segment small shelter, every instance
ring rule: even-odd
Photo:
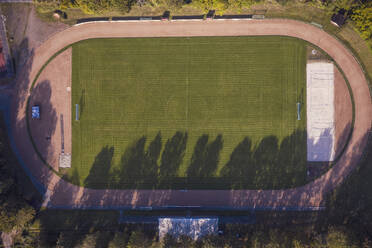
[[[345,23],[347,18],[346,18],[344,14],[346,12],[340,10],[339,12],[332,15],[331,19],[331,23],[336,26],[338,27],[342,27]]]

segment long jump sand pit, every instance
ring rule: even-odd
[[[60,54],[49,63],[40,75],[32,91],[28,112],[30,128],[32,137],[38,150],[49,165],[58,172],[59,164],[59,155],[63,148],[65,153],[71,153],[71,91],[71,69],[72,49],[70,48]],[[31,107],[38,104],[40,107],[41,119],[31,119]]]
[[[333,161],[334,157],[334,142],[335,138],[334,127],[334,67],[332,63],[325,62],[307,63],[307,158],[309,162]]]
[[[307,154],[308,162],[323,162],[332,161],[340,155],[347,141],[351,129],[352,121],[352,108],[351,97],[344,78],[338,68],[331,62],[318,61],[307,64]]]

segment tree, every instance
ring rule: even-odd
[[[355,9],[351,15],[351,19],[353,20],[356,27],[359,31],[362,38],[366,40],[371,39],[372,37],[372,2],[367,3],[369,4],[363,5],[362,5],[356,9]]]
[[[208,235],[208,236],[203,237],[201,241],[202,241],[202,247],[205,248],[227,248],[232,247],[226,243],[228,243],[223,236],[212,235]]]
[[[78,245],[79,248],[87,248],[96,247],[97,239],[97,234],[95,233],[91,234],[87,234],[83,240],[81,244],[82,245]]]
[[[352,8],[356,6],[355,0],[335,0],[337,1],[333,1],[333,3],[337,11],[341,10],[345,10],[348,11],[352,9]]]
[[[71,247],[73,246],[73,242],[72,233],[70,232],[64,233],[66,232],[61,232],[59,235],[58,240],[57,238],[56,248],[66,248]]]
[[[205,11],[214,10],[218,10],[216,11],[220,12],[227,9],[228,7],[228,0],[196,0],[195,2],[199,7]]]
[[[89,14],[102,13],[107,12],[113,10],[119,10],[125,12],[129,12],[129,11],[135,2],[134,0],[75,0],[77,1],[72,0],[73,4],[71,6],[80,8],[84,13]],[[68,6],[68,3],[67,5],[64,6]]]
[[[21,199],[14,197],[9,197],[8,203],[4,201],[0,207],[0,232],[10,232],[14,229],[17,233],[21,233],[28,225],[34,218],[35,214],[35,210],[25,202]]]
[[[336,228],[331,228],[328,232],[326,240],[327,242],[327,247],[330,248],[348,247],[352,247],[348,242],[347,237],[343,231],[335,229]]]
[[[135,230],[134,232],[133,230],[130,236],[127,247],[130,248],[146,248],[151,246],[152,242],[141,230]]]
[[[14,224],[16,220],[16,215],[14,211],[10,211],[5,208],[2,208],[0,211],[0,231],[3,232],[8,232],[12,231]]]
[[[35,215],[35,209],[28,205],[27,205],[22,208],[18,210],[17,215],[16,214],[15,226],[19,231],[25,229],[28,224],[34,219]]]
[[[35,209],[25,200],[21,194],[21,189],[16,182],[27,181],[27,178],[20,178],[21,173],[15,171],[20,169],[19,165],[15,164],[16,159],[13,155],[10,147],[7,146],[8,142],[5,130],[0,119],[0,232],[6,233],[19,243],[23,243],[26,248],[28,241],[26,238],[26,234],[23,238],[21,234],[26,233],[27,227],[34,218],[35,214]]]
[[[77,6],[77,4],[75,0],[61,0],[59,4],[59,8],[61,9],[65,9],[76,8]]]
[[[14,245],[14,247],[31,248],[37,247],[41,247],[41,245],[39,242],[39,233],[24,231],[21,235],[17,235],[14,239],[13,243]]]
[[[178,246],[178,242],[177,241],[172,235],[168,234],[166,234],[162,241],[162,247],[165,248],[169,248],[176,247]]]
[[[7,177],[5,178],[1,178],[0,183],[0,194],[5,194],[10,190],[14,183],[14,180],[11,178]]]
[[[178,239],[178,245],[179,243],[178,247],[183,248],[189,248],[194,247],[195,242],[194,242],[190,236],[184,235],[180,235],[180,237]]]
[[[109,242],[108,247],[109,248],[120,248],[125,247],[127,246],[128,236],[126,232],[116,232],[112,240]]]
[[[243,8],[249,8],[253,5],[259,1],[260,0],[228,0],[228,6],[235,9],[239,9],[239,10]]]

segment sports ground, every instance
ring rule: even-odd
[[[68,175],[77,184],[91,188],[192,189],[268,189],[297,187],[306,183],[306,43],[296,38],[276,36],[246,37],[206,37],[93,39],[76,42],[72,47],[72,165]],[[298,121],[297,103],[301,104],[300,117]]]
[[[168,22],[101,22],[76,25],[54,35],[33,52],[33,57],[29,58],[25,68],[17,79],[10,108],[5,114],[9,116],[11,144],[17,155],[21,164],[33,182],[44,196],[43,206],[50,208],[113,208],[117,209],[136,208],[166,208],[179,206],[245,209],[269,209],[282,210],[286,209],[315,210],[322,209],[325,205],[325,196],[343,182],[346,177],[357,167],[366,146],[370,128],[372,106],[368,86],[368,81],[353,54],[337,40],[323,30],[312,25],[292,20],[273,19],[271,20],[231,20],[204,22],[200,21]],[[181,187],[143,187],[134,185],[138,188],[116,189],[95,189],[75,185],[87,185],[96,181],[94,175],[107,176],[120,176],[119,166],[114,164],[107,173],[108,166],[93,166],[84,180],[72,167],[72,177],[68,178],[62,174],[65,170],[56,171],[64,140],[65,152],[70,152],[71,136],[71,128],[68,124],[74,122],[74,107],[70,107],[71,102],[71,66],[72,48],[76,42],[97,38],[200,37],[259,36],[291,36],[304,40],[319,48],[329,55],[340,70],[338,77],[346,80],[335,80],[343,84],[343,90],[339,91],[335,87],[335,106],[343,106],[335,109],[336,125],[346,127],[351,124],[352,131],[345,148],[341,150],[339,158],[329,170],[304,186],[273,190],[269,188],[250,189],[250,185],[223,185],[225,190],[221,188],[195,190]],[[220,173],[229,165],[235,175],[242,175],[239,165],[246,164],[241,154],[249,154],[248,158],[262,158],[262,162],[273,161],[268,152],[260,157],[255,149],[244,149],[252,145],[248,139],[242,138],[229,157],[227,163],[218,168]],[[111,146],[104,146],[94,160],[93,165],[99,165],[107,162],[115,151]],[[38,103],[41,103],[43,117],[37,121],[30,120],[28,107]],[[168,138],[162,132],[162,149],[165,150]],[[148,138],[146,142],[145,148],[146,152],[154,138]],[[190,164],[185,155],[182,162],[186,165],[184,174]],[[116,180],[105,181],[113,184],[104,186],[114,188]],[[342,137],[342,127],[338,133],[336,128],[336,137]],[[163,155],[162,151],[158,161],[159,168]],[[345,118],[343,122],[337,121],[338,117]],[[97,168],[96,173],[91,174],[93,168]],[[214,141],[215,137],[210,136],[208,140]],[[275,148],[276,141],[264,144],[273,144]],[[84,108],[80,118],[84,118]],[[222,140],[225,148],[225,135]],[[236,163],[229,162],[232,157]],[[51,135],[51,141],[45,138]],[[121,153],[117,156],[121,162]],[[67,120],[70,115],[73,121]]]

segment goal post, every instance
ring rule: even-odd
[[[79,104],[76,104],[75,107],[75,120],[78,121],[79,121]]]

